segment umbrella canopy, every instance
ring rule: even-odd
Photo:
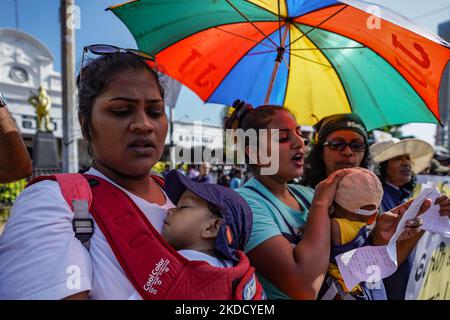
[[[387,125],[421,122],[436,123],[439,118],[439,89],[441,78],[450,58],[450,45],[439,37],[386,8],[360,1],[346,0],[303,0],[136,0],[110,8],[129,28],[140,49],[155,55],[167,74],[196,92],[203,101],[231,105],[235,99],[242,99],[256,106],[267,103],[280,105],[292,111],[300,124],[311,125],[327,115],[354,112],[361,117],[369,130]]]

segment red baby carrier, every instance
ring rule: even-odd
[[[254,268],[250,266],[248,258],[243,252],[238,251],[239,262],[236,266],[228,268],[218,268],[202,261],[190,261],[179,254],[162,238],[136,204],[131,200],[127,194],[107,181],[96,176],[85,174],[60,174],[39,177],[30,182],[29,185],[45,180],[52,180],[57,181],[64,197],[74,213],[73,226],[77,237],[87,248],[93,232],[93,222],[89,215],[89,211],[103,233],[130,282],[143,298],[151,300],[172,299],[190,299],[194,300],[213,299],[259,300],[264,298],[264,293],[261,285],[255,275]],[[159,185],[163,186],[163,180],[158,177],[152,177]]]

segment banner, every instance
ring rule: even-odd
[[[414,262],[410,276],[405,296],[406,300],[450,300],[450,238],[446,238],[439,235],[433,234],[426,232],[419,242],[416,247]],[[446,176],[418,176],[416,189],[414,195],[420,193],[421,185],[429,181],[435,184],[441,194],[446,195],[450,197],[450,177]]]
[[[428,182],[431,182],[435,184],[438,190],[442,195],[447,195],[450,199],[450,176],[443,176],[423,175],[418,175],[417,177],[416,186],[413,193],[414,195],[415,196],[420,193],[421,187],[422,189],[422,184],[424,184]]]

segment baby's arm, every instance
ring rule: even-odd
[[[331,241],[332,245],[341,245],[341,240],[340,229],[339,225],[336,220],[335,218],[331,219]]]

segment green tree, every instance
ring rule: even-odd
[[[405,138],[402,133],[401,130],[402,126],[400,125],[389,125],[391,126],[380,127],[382,128],[378,128],[375,130],[382,131],[383,131],[392,135],[392,137],[401,139],[404,138]],[[373,131],[372,131],[368,133],[369,142],[374,140]]]
[[[393,125],[389,126],[386,126],[382,128],[378,129],[379,130],[389,133],[395,138],[402,138],[402,134],[401,130],[402,126],[400,125]]]
[[[9,215],[10,209],[16,199],[25,187],[27,182],[25,179],[19,181],[11,183],[5,184],[0,184],[0,221],[6,221]]]

